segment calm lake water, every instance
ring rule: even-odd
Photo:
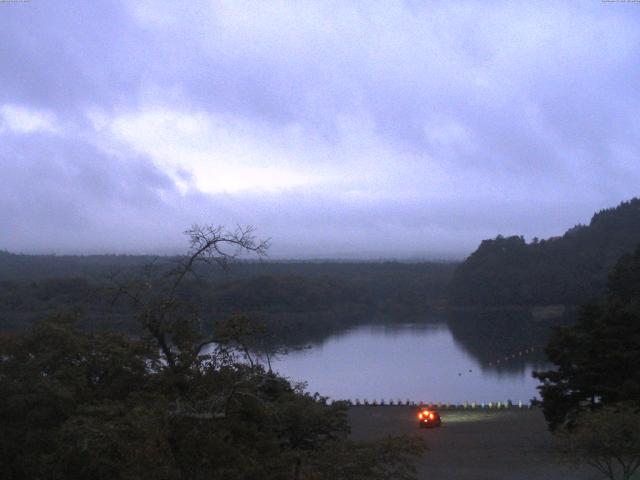
[[[356,399],[372,401],[407,400],[433,402],[471,402],[508,401],[526,403],[537,394],[537,380],[532,378],[532,371],[546,368],[541,353],[523,352],[532,343],[526,335],[512,340],[510,345],[501,351],[489,342],[459,341],[446,323],[435,324],[407,324],[388,326],[359,326],[329,337],[305,350],[294,351],[273,361],[273,369],[294,381],[306,381],[310,392],[318,392],[333,399]]]

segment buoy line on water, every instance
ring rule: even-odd
[[[533,345],[518,351],[510,355],[506,355],[505,357],[501,357],[493,360],[488,363],[489,367],[499,366],[518,359],[526,355],[532,354],[537,351],[544,347],[541,345]],[[467,372],[458,372],[458,376],[460,377],[469,373],[473,373],[473,369],[469,368]]]

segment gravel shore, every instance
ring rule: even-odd
[[[598,480],[602,478],[597,472],[589,467],[580,468],[562,463],[555,453],[553,440],[540,410],[460,411],[441,411],[443,427],[431,429],[420,429],[417,424],[416,407],[397,406],[375,407],[358,406],[350,409],[349,414],[352,427],[352,438],[362,440],[372,439],[390,435],[407,434],[421,436],[426,440],[428,450],[418,462],[419,479],[440,480],[538,480]]]

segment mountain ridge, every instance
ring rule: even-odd
[[[463,262],[455,270],[449,286],[450,303],[457,305],[477,305],[481,306],[567,304],[574,305],[581,304],[594,299],[604,292],[608,273],[622,255],[632,252],[640,242],[640,198],[635,197],[614,207],[602,209],[593,215],[589,225],[578,224],[568,229],[562,236],[541,240],[535,238],[528,244],[522,236],[498,236],[493,239],[482,241],[477,249]]]

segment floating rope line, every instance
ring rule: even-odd
[[[538,349],[543,348],[543,345],[533,345],[509,355],[504,356],[493,360],[488,363],[489,367],[499,366],[520,358],[526,355],[532,354]],[[473,373],[473,369],[468,369],[468,372],[458,372],[458,376],[460,377],[469,373]]]
[[[534,345],[519,351],[507,356],[499,358],[489,362],[487,366],[495,366],[512,361],[525,355],[534,353],[538,349],[542,347],[541,345]]]

